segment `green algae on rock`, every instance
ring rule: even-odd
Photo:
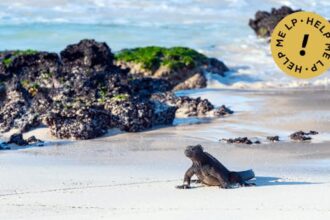
[[[159,78],[168,80],[174,90],[188,89],[201,88],[206,87],[206,79],[204,75],[205,72],[210,72],[224,76],[224,72],[228,71],[228,68],[220,61],[214,58],[210,58],[192,49],[184,47],[175,47],[169,48],[154,46],[145,47],[130,49],[126,49],[118,52],[115,56],[116,64],[124,68],[130,68],[130,74],[139,76],[148,77]],[[189,82],[185,81],[189,80]]]
[[[4,56],[2,59],[2,63],[7,69],[12,64],[14,59],[19,56],[28,55],[33,55],[37,53],[37,51],[30,49],[26,49],[28,50],[19,50],[8,52],[10,51],[1,52]],[[0,54],[0,58],[1,60],[1,56]],[[7,56],[5,55],[8,54]]]
[[[147,47],[131,49],[126,49],[121,51],[115,56],[116,60],[128,62],[140,63],[142,67],[146,70],[154,71],[155,70],[162,66],[167,66],[172,69],[178,69],[184,67],[194,67],[199,64],[207,61],[207,57],[190,48],[180,47],[167,48],[154,46],[149,46]]]

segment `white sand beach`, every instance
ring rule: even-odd
[[[183,120],[175,120],[178,125],[137,133],[122,133],[114,131],[105,137],[87,141],[59,141],[51,137],[46,129],[38,129],[31,132],[39,138],[47,141],[46,147],[36,147],[0,152],[0,219],[8,220],[15,219],[73,219],[190,219],[308,219],[330,219],[330,141],[329,136],[330,120],[329,116],[330,98],[328,91],[313,91],[269,92],[206,90],[195,91],[191,96],[204,96],[217,105],[226,104],[236,111],[234,115],[201,124],[190,124]],[[216,157],[231,170],[242,170],[253,168],[256,174],[256,187],[247,187],[231,189],[221,189],[217,187],[206,187],[196,184],[190,190],[179,190],[174,187],[181,184],[184,173],[191,163],[183,154],[184,147],[191,144],[202,144],[205,149]],[[218,142],[219,139],[239,136],[258,137],[263,142],[259,145],[231,145]],[[310,143],[296,143],[289,140],[288,135],[299,130],[316,130],[320,132]],[[283,141],[276,143],[267,143],[266,136],[279,135]]]

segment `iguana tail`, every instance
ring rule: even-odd
[[[253,170],[251,169],[249,170],[237,172],[241,177],[243,180],[243,181],[247,181],[252,179],[255,178],[255,175]]]

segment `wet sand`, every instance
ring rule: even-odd
[[[329,136],[330,124],[330,94],[326,91],[292,91],[288,92],[270,91],[265,92],[247,91],[232,91],[208,89],[190,92],[191,96],[201,96],[207,98],[216,105],[226,104],[236,111],[234,115],[213,120],[203,119],[209,123],[193,124],[188,123],[196,120],[177,119],[175,127],[166,127],[139,133],[130,134],[113,131],[108,136],[88,141],[59,141],[49,136],[47,129],[38,129],[26,135],[37,134],[38,138],[48,140],[46,146],[41,148],[35,147],[17,150],[0,152],[0,219],[152,219],[198,219],[202,218],[213,219],[309,219],[313,218],[326,219],[330,218],[330,197],[326,196],[330,191],[330,140]],[[224,190],[217,187],[204,187],[199,185],[189,190],[177,190],[174,186],[181,184],[184,172],[190,166],[190,162],[183,154],[183,150],[186,145],[199,143],[232,170],[242,170],[251,168],[255,170],[257,187]],[[258,137],[263,144],[250,146],[244,145],[230,145],[218,142],[219,138],[229,138],[239,136]],[[299,143],[290,141],[287,135],[298,130],[316,130],[320,132],[311,142]],[[265,136],[279,135],[283,141],[279,143],[268,143]]]

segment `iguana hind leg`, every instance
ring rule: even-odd
[[[243,179],[240,175],[239,173],[235,172],[230,172],[229,175],[229,180],[231,184],[240,184],[238,185],[247,187],[251,186],[255,186],[257,184],[253,183],[248,183],[245,181]]]

